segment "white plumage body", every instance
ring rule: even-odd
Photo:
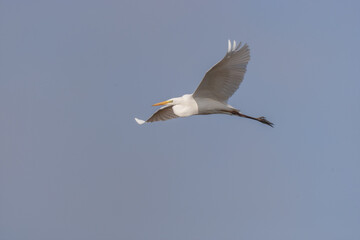
[[[172,107],[175,114],[179,116],[180,117],[187,117],[193,115],[195,115],[199,113],[199,108],[197,103],[193,97],[192,98],[192,94],[186,94],[181,97],[181,101],[179,101],[179,104],[177,104]]]
[[[226,113],[232,110],[233,109],[230,105],[208,98],[195,98],[197,103],[199,107],[197,108],[199,109],[198,114],[201,115],[209,114]]]

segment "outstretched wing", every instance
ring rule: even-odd
[[[250,51],[248,45],[246,44],[241,47],[241,42],[236,47],[236,42],[234,41],[232,46],[229,39],[228,44],[228,50],[224,58],[209,70],[205,75],[202,81],[196,90],[193,94],[194,98],[210,98],[222,102],[226,103],[231,96],[235,93],[243,79],[245,74],[247,65],[250,59]]]
[[[146,121],[145,121],[135,118],[136,122],[141,125],[142,124],[146,122],[164,121],[167,120],[179,117],[179,116],[175,114],[172,108],[174,106],[166,106],[161,108],[157,111]]]
[[[146,122],[164,121],[175,118],[179,117],[179,116],[175,114],[173,110],[173,106],[166,106],[161,108],[152,115]]]

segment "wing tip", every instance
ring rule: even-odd
[[[240,42],[239,41],[238,45],[234,39],[232,43],[230,39],[228,39],[228,48],[227,53],[231,53],[239,51],[240,47],[241,47],[247,46],[246,42],[243,46],[242,43]]]
[[[145,122],[146,121],[136,118],[135,117],[135,121],[140,125],[144,124]]]

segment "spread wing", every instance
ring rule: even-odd
[[[179,117],[179,116],[175,114],[173,110],[173,106],[166,106],[161,108],[152,115],[146,122],[164,121],[167,120]]]
[[[228,44],[228,50],[224,58],[209,70],[205,75],[202,81],[196,90],[193,94],[194,98],[210,98],[222,102],[227,102],[229,98],[233,95],[238,88],[244,77],[246,70],[247,65],[250,59],[250,51],[248,45],[246,44],[241,47],[241,42],[236,47],[236,42],[234,41],[232,46],[229,39]]]

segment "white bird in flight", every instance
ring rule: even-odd
[[[165,105],[156,112],[146,121],[135,118],[136,122],[139,124],[143,124],[147,122],[163,121],[180,117],[186,117],[194,115],[223,114],[234,115],[255,120],[273,127],[273,123],[269,122],[265,117],[252,117],[244,114],[227,103],[229,98],[234,94],[243,80],[247,65],[250,59],[250,51],[248,45],[244,44],[241,48],[241,42],[237,46],[235,40],[232,45],[230,40],[228,40],[228,49],[224,58],[210,69],[205,75],[202,81],[193,94],[186,94],[181,97],[174,98],[152,105],[155,106]]]

